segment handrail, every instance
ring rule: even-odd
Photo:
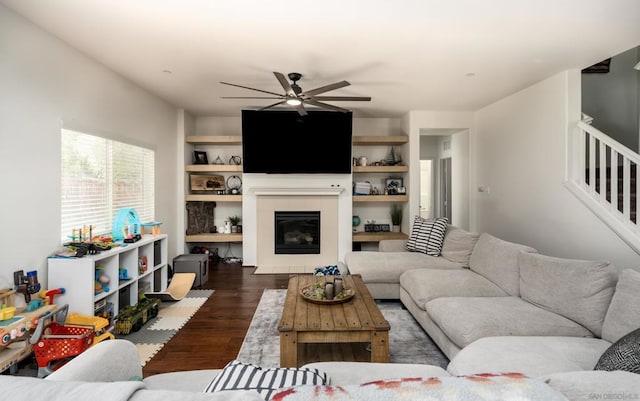
[[[616,151],[617,153],[622,155],[627,158],[631,161],[637,164],[640,164],[640,155],[624,145],[607,135],[593,126],[580,121],[577,126],[582,130],[587,132],[595,138],[605,143]]]

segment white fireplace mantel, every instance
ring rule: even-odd
[[[248,190],[254,194],[260,196],[302,195],[309,196],[337,196],[344,191],[343,187],[334,186],[330,187],[271,187],[253,187]]]

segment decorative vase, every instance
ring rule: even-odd
[[[400,231],[401,226],[399,225],[392,225],[392,232],[400,232],[401,230]]]

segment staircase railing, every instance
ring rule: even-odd
[[[637,193],[638,189],[636,185],[637,167],[640,163],[640,155],[585,122],[581,120],[578,124],[577,136],[569,144],[570,159],[568,173],[567,187],[581,200],[606,224],[637,252],[640,253],[640,228],[637,216],[640,198]]]

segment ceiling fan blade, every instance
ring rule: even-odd
[[[243,97],[227,96],[223,96],[222,99],[282,99],[282,97],[263,97],[259,96],[251,97]]]
[[[282,100],[284,101],[277,102],[273,104],[269,105],[259,109],[259,111],[265,110],[279,105],[282,104],[286,103],[286,101]]]
[[[349,110],[329,104],[321,102],[314,100],[305,100],[305,104],[306,103],[317,106],[323,108],[341,112],[349,112]]]
[[[346,81],[340,81],[342,82],[338,82],[317,88],[307,91],[301,93],[300,95],[314,96],[314,95],[345,87],[350,85],[350,83]]]
[[[316,100],[329,101],[371,101],[371,97],[366,97],[344,96],[313,96],[312,98]]]
[[[299,115],[304,116],[308,114],[302,103],[299,105],[295,106],[295,109],[298,111]]]
[[[223,84],[238,87],[251,90],[257,91],[273,95],[277,96],[282,97],[282,95],[277,93],[272,92],[254,88],[249,87],[231,83],[223,82],[222,81],[219,83]]]
[[[282,73],[277,72],[273,72],[279,82],[285,91],[287,95],[292,97],[296,97],[296,94],[292,87],[288,81]]]

